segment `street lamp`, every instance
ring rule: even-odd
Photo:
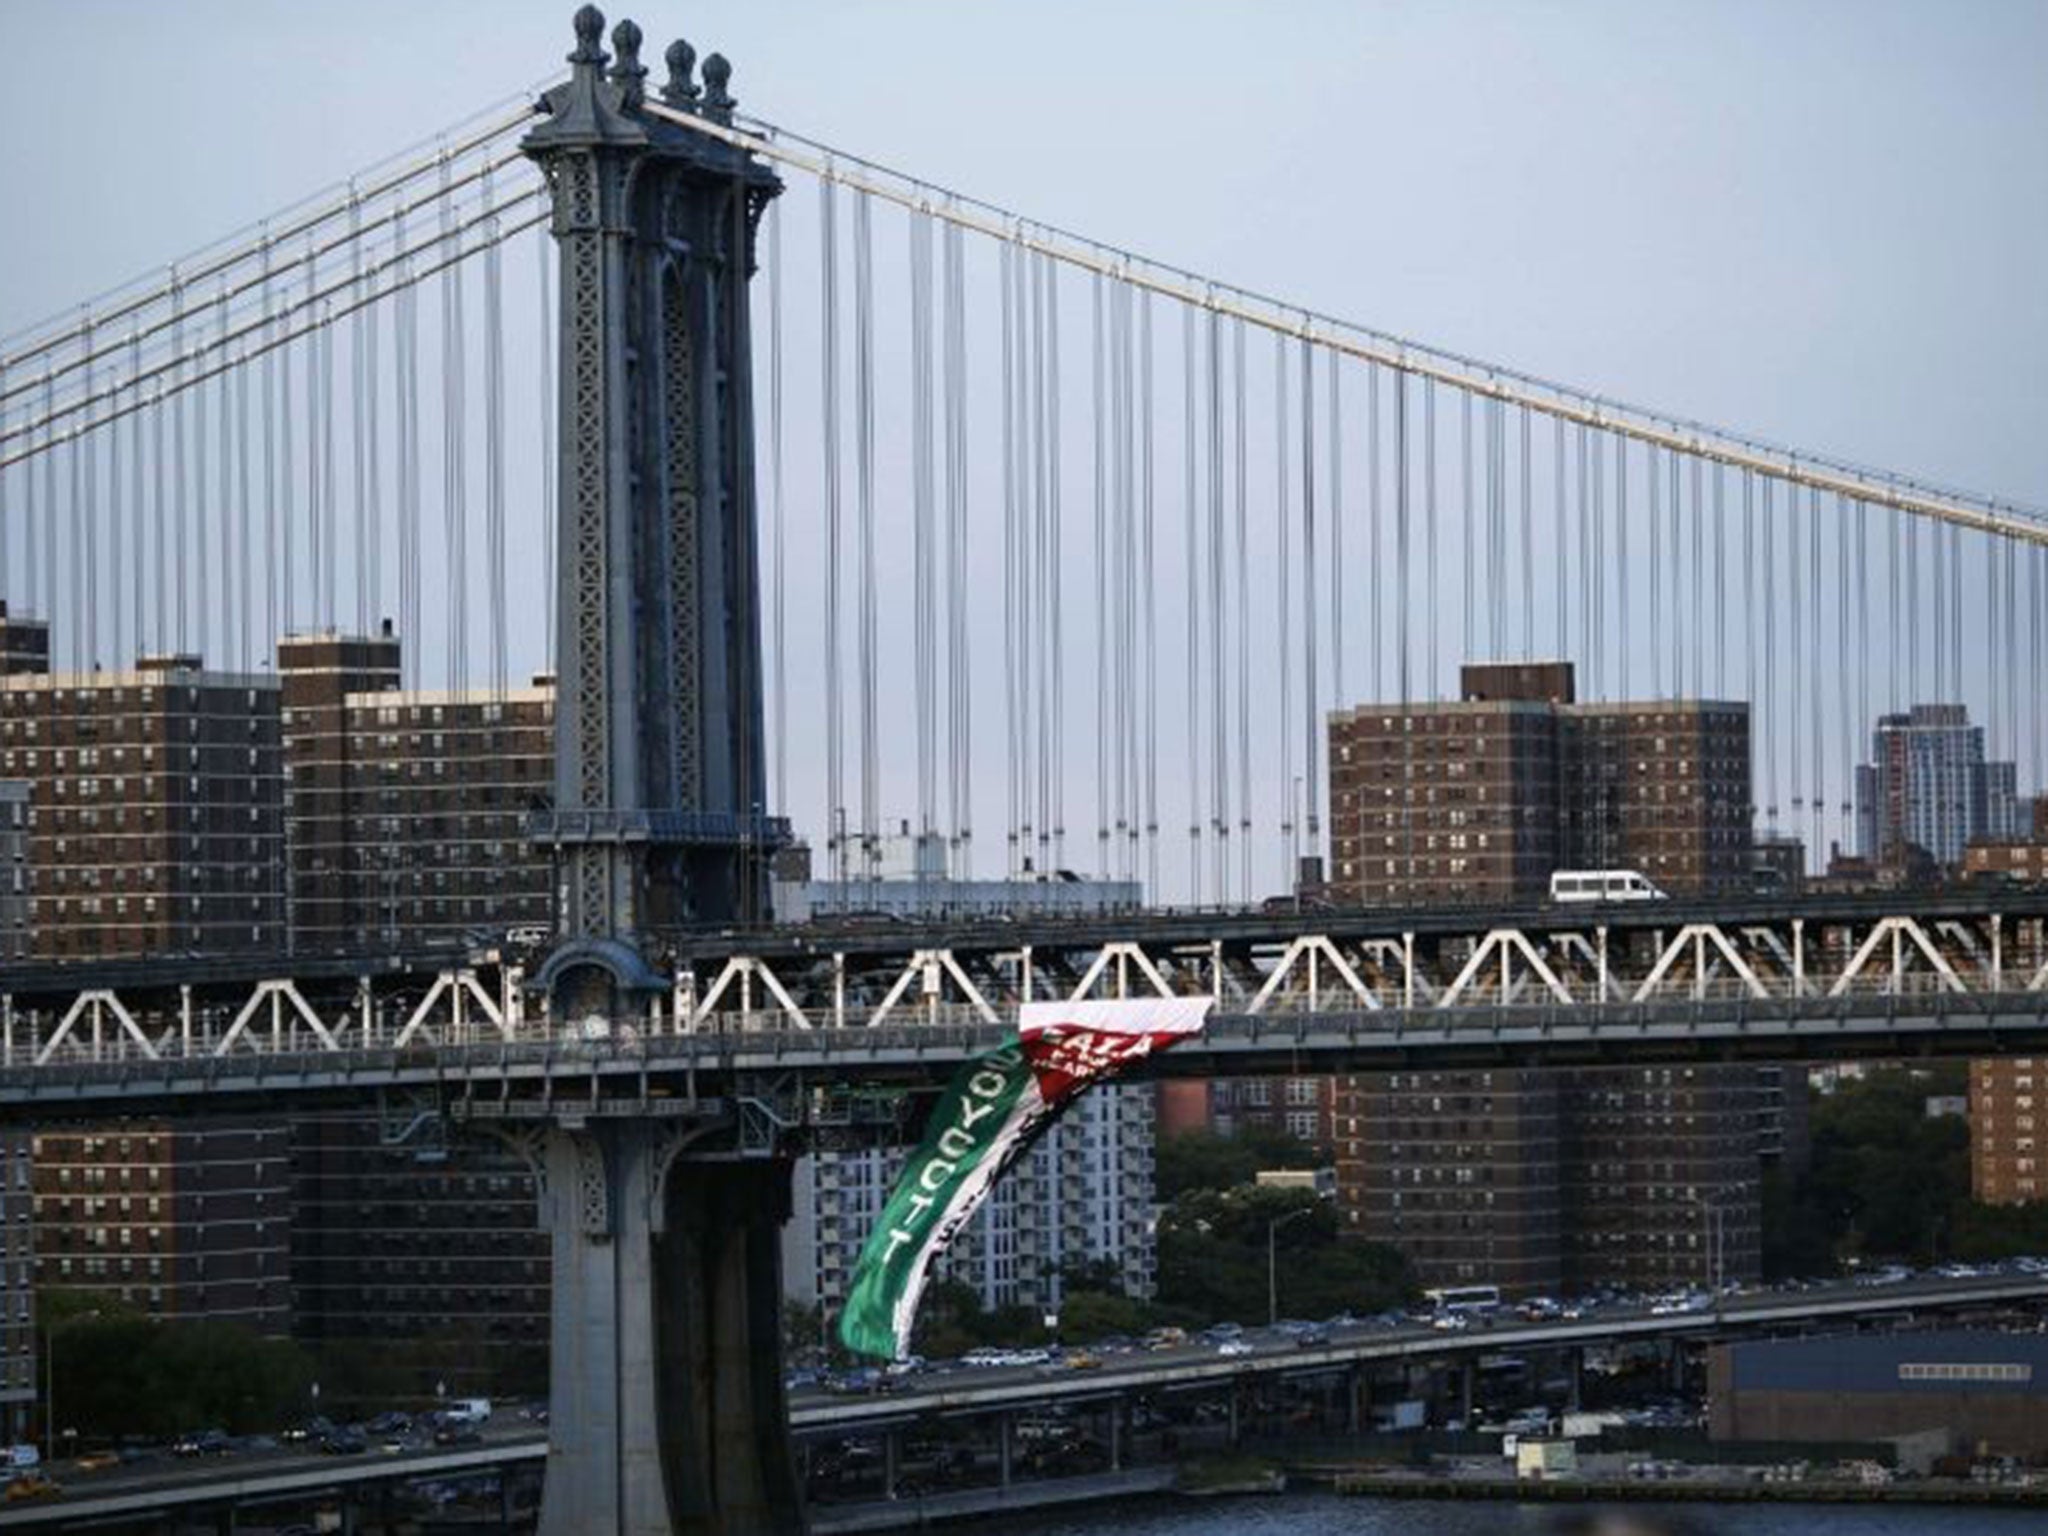
[[[1703,1237],[1705,1242],[1704,1257],[1709,1288],[1718,1299],[1721,1286],[1721,1258],[1716,1219],[1724,1217],[1719,1205],[1694,1191],[1688,1195],[1688,1201],[1700,1209],[1702,1220]]]
[[[56,1419],[54,1401],[54,1346],[60,1324],[53,1321],[45,1331],[44,1459],[46,1463],[54,1463],[54,1428]],[[96,1308],[75,1315],[65,1320],[65,1325],[97,1319],[101,1314]]]
[[[1269,1328],[1278,1322],[1277,1297],[1276,1235],[1278,1229],[1293,1220],[1313,1214],[1316,1208],[1306,1205],[1268,1221]]]

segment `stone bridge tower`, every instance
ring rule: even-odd
[[[591,5],[576,13],[571,78],[544,99],[545,120],[521,145],[547,176],[560,255],[556,808],[533,828],[557,853],[559,944],[537,977],[562,1019],[597,1012],[628,1016],[668,984],[651,959],[664,929],[765,917],[767,859],[784,824],[766,817],[748,297],[758,219],[781,182],[747,152],[648,112],[639,27],[624,20],[612,32],[615,60],[601,46],[603,16]],[[665,105],[713,123],[730,122],[729,65],[714,53],[693,81],[694,50],[680,41],[666,49]]]

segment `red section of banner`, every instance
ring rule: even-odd
[[[1092,1082],[1117,1072],[1125,1065],[1174,1044],[1185,1035],[1175,1031],[1104,1031],[1077,1024],[1058,1023],[1041,1026],[1020,1042],[1046,1105],[1055,1108]]]

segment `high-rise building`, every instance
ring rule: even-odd
[[[1894,862],[1903,848],[1918,848],[1942,868],[1953,869],[1961,862],[1966,845],[1975,839],[2008,840],[2020,836],[2021,822],[2013,764],[1986,761],[1983,727],[1970,725],[1966,706],[1959,704],[1917,704],[1907,713],[1881,716],[1873,733],[1871,762],[1857,766],[1855,777],[1859,855],[1875,864]]]
[[[1970,1063],[1968,1117],[1973,1198],[1987,1204],[2024,1204],[2048,1197],[2048,1059],[2019,1057],[1976,1060]]]
[[[1563,1283],[1562,1192],[1558,1165],[1560,1090],[1557,1074],[1533,1069],[1489,1069],[1358,1074],[1337,1079],[1336,1154],[1341,1232],[1350,1237],[1392,1244],[1407,1254],[1419,1282],[1427,1286],[1492,1283],[1511,1295],[1557,1294]]]
[[[1575,703],[1570,663],[1467,665],[1457,703],[1365,704],[1332,713],[1328,722],[1331,789],[1331,888],[1346,899],[1372,904],[1510,904],[1538,900],[1559,868],[1633,868],[1672,893],[1701,894],[1744,889],[1749,877],[1751,794],[1748,705],[1696,700],[1606,704]]]
[[[1563,1177],[1564,1273],[1575,1289],[1606,1283],[1645,1291],[1687,1284],[1752,1281],[1761,1273],[1761,1078],[1748,1066],[1658,1066],[1575,1070],[1564,1075],[1559,1164]]]
[[[23,1439],[29,1413],[38,1393],[33,1219],[34,1207],[31,1137],[25,1130],[0,1131],[0,1432],[15,1442]]]
[[[1338,1079],[1336,1116],[1338,1193],[1345,1234],[1401,1247],[1424,1285],[1497,1284],[1507,1294],[1530,1295],[1611,1284],[1639,1287],[1755,1278],[1760,1266],[1760,1183],[1766,1083],[1754,1067],[1481,1069],[1363,1074]]]
[[[281,1119],[241,1118],[119,1123],[36,1133],[32,1138],[36,1285],[83,1292],[121,1303],[156,1319],[231,1321],[277,1336],[290,1332],[291,1149],[288,1129]]]
[[[548,1240],[539,1223],[534,1179],[525,1162],[505,1148],[470,1142],[452,1151],[437,1138],[389,1140],[387,1120],[377,1114],[336,1112],[300,1117],[292,1127],[291,1277],[296,1337],[331,1354],[367,1356],[382,1373],[411,1372],[402,1389],[424,1392],[440,1381],[451,1393],[532,1391],[544,1384],[550,1303]]]
[[[277,682],[271,676],[207,672],[196,655],[145,656],[132,671],[66,674],[29,670],[25,661],[0,679],[0,778],[28,784],[27,888],[32,953],[47,959],[81,959],[191,952],[261,952],[282,947],[283,925],[280,723]],[[10,636],[0,636],[0,651],[14,658],[24,649]]]
[[[1327,1075],[1287,1075],[1164,1080],[1157,1089],[1157,1133],[1160,1139],[1196,1131],[1228,1136],[1253,1128],[1282,1132],[1316,1148],[1334,1145],[1335,1079]]]
[[[554,688],[544,677],[523,688],[414,692],[399,688],[400,644],[387,628],[374,638],[322,635],[290,637],[279,644],[279,670],[286,698],[293,943],[302,952],[351,951],[403,942],[467,937],[553,922],[554,881],[551,856],[525,841],[528,817],[552,805],[554,762]]]
[[[1153,1089],[1112,1084],[1082,1095],[994,1187],[987,1201],[949,1246],[937,1273],[970,1285],[986,1308],[1017,1304],[1056,1312],[1064,1295],[1063,1272],[1106,1262],[1115,1268],[1127,1295],[1151,1296],[1156,1280]],[[818,1152],[799,1161],[794,1175],[792,1220],[784,1228],[784,1285],[789,1298],[834,1314],[844,1303],[859,1256],[910,1153],[904,1146]]]
[[[0,778],[0,963],[25,959],[31,954],[29,837],[32,788],[26,780]]]

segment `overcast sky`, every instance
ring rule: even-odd
[[[1776,438],[2039,503],[2048,490],[2048,5],[2011,0],[1944,3],[1460,4],[820,3],[698,3],[638,12],[654,56],[676,30],[735,61],[734,89],[748,110],[1019,209],[1389,329]],[[557,70],[569,40],[565,0],[318,5],[156,0],[0,4],[0,132],[8,209],[0,329],[10,331],[261,215]]]
[[[1766,439],[2042,506],[2048,488],[2048,4],[2005,0],[1922,3],[1180,3],[707,3],[637,13],[652,67],[675,32],[730,57],[743,110],[1033,216],[1359,322]],[[214,0],[0,0],[0,152],[8,230],[0,262],[0,333],[11,332],[264,216],[561,71],[571,40],[567,2],[254,4]],[[893,782],[884,814],[910,808]]]

